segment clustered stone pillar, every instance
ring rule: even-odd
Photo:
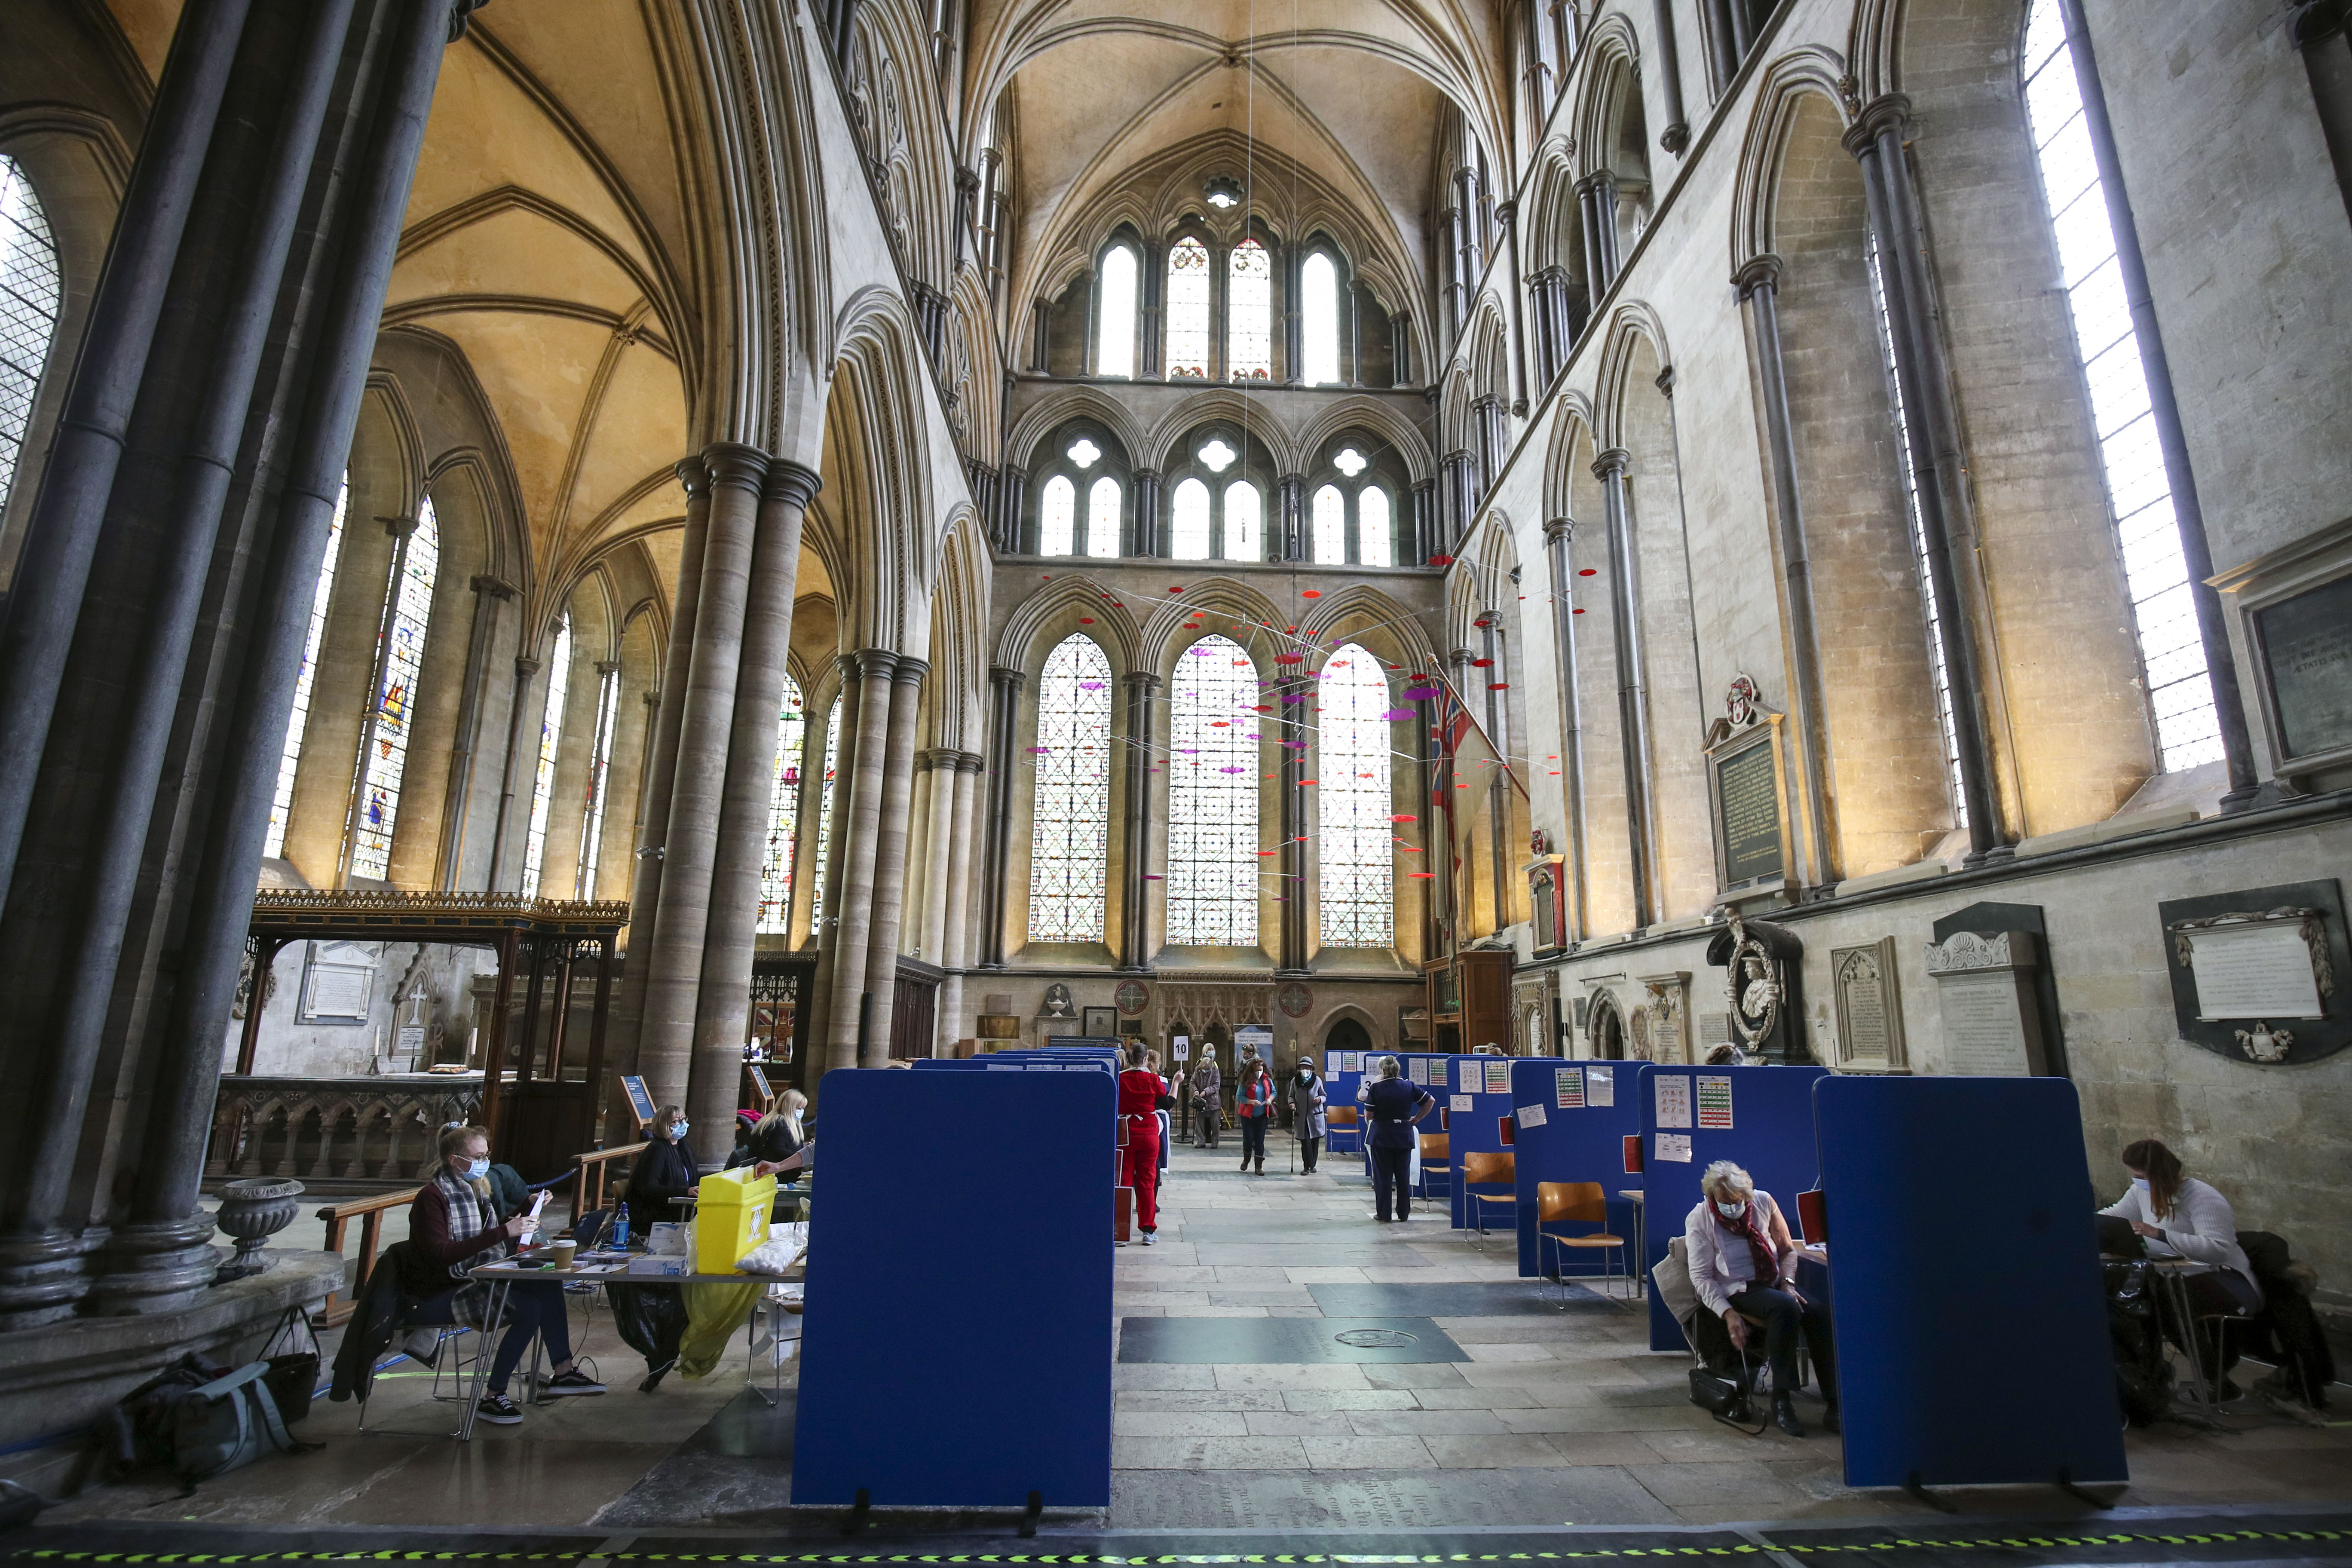
[[[989,727],[986,795],[986,843],[978,937],[978,968],[999,972],[1005,967],[1003,931],[1008,900],[1007,868],[1011,827],[1013,751],[1021,693],[1026,679],[1019,668],[994,666],[991,671],[991,715]]]
[[[1780,560],[1782,607],[1787,625],[1790,663],[1790,700],[1803,803],[1801,830],[1794,837],[1803,863],[1797,869],[1801,885],[1822,885],[1836,879],[1830,820],[1829,752],[1816,616],[1810,574],[1808,537],[1796,475],[1792,426],[1777,315],[1777,282],[1783,265],[1778,256],[1761,255],[1746,263],[1732,279],[1741,303],[1764,423]]]
[[[216,1268],[196,1192],[269,809],[317,580],[443,51],[472,5],[417,3],[355,26],[352,0],[193,0],[183,9],[33,504],[0,651],[0,971],[11,1016],[0,1062],[15,1089],[0,1106],[0,1329],[29,1329],[83,1309],[117,1313],[172,1310],[195,1299]],[[254,448],[244,433],[265,423],[282,437]],[[160,820],[158,799],[194,804]]]
[[[1127,695],[1125,798],[1119,967],[1122,972],[1141,973],[1149,968],[1147,874],[1150,853],[1150,832],[1153,758],[1158,752],[1154,696],[1161,682],[1158,675],[1146,671],[1131,671],[1124,679]]]
[[[975,752],[954,752],[953,805],[946,871],[947,891],[939,961],[949,972],[938,996],[938,1040],[943,1046],[958,1037],[956,1030],[962,1014],[962,972],[971,965],[969,915],[973,897],[971,879],[984,759]]]
[[[475,605],[455,740],[449,763],[441,840],[436,859],[436,886],[454,889],[461,874],[472,795],[475,760],[479,742],[482,708],[503,605],[518,598],[519,590],[493,575],[478,574],[469,579]]]
[[[1511,753],[1507,700],[1507,656],[1500,611],[1489,607],[1476,623],[1482,634],[1487,733],[1499,761],[1507,766]],[[1511,789],[1503,767],[1496,768],[1489,780],[1489,847],[1493,868],[1495,921],[1498,931],[1509,925],[1515,900],[1510,890],[1513,878],[1508,849],[1511,839]]]
[[[871,999],[870,1016],[861,1021],[856,1040],[856,1066],[879,1067],[891,1058],[898,952],[904,916],[916,736],[928,660],[900,654],[890,668],[885,743],[881,760],[865,988]]]
[[[1131,479],[1134,521],[1134,554],[1144,558],[1162,554],[1160,506],[1162,476],[1159,470],[1139,468],[1133,471]]]
[[[1306,479],[1299,475],[1287,475],[1279,477],[1276,483],[1277,520],[1276,537],[1267,557],[1286,562],[1303,562],[1308,558],[1306,539]]]
[[[1313,678],[1300,674],[1304,665],[1294,665],[1277,685],[1276,735],[1282,743],[1276,773],[1279,795],[1277,872],[1279,903],[1276,974],[1300,977],[1307,973],[1306,865],[1307,753],[1304,743],[1313,728],[1311,719]]]
[[[1930,293],[1925,241],[1904,146],[1909,121],[1909,100],[1889,94],[1864,107],[1843,140],[1862,168],[1869,225],[1876,245],[1884,295],[1930,582],[1939,605],[1938,628],[1953,718],[1958,765],[1969,836],[1969,866],[2009,858],[2012,852],[2002,838],[1992,776],[1974,616],[1961,590],[1961,559],[1972,543],[1957,424],[1949,403],[1948,374]]]
[[[1621,263],[1617,218],[1618,195],[1614,175],[1604,170],[1584,177],[1575,187],[1580,205],[1580,223],[1588,280],[1596,301],[1609,291],[1616,278]]]
[[[1561,934],[1563,946],[1581,941],[1588,933],[1586,844],[1580,690],[1574,618],[1572,554],[1575,523],[1562,517],[1545,524],[1545,550],[1551,589],[1560,727],[1563,812],[1568,841],[1565,849],[1570,875],[1566,929]]]
[[[864,1054],[872,1005],[868,961],[874,932],[879,833],[884,807],[885,767],[891,734],[893,675],[899,655],[879,647],[868,647],[853,654],[859,674],[856,708],[844,708],[844,733],[849,735],[854,719],[856,742],[854,760],[836,772],[835,832],[844,849],[838,878],[830,885],[829,897],[837,900],[837,915],[832,927],[835,949],[831,993],[824,1017],[826,1031],[824,1064],[827,1069],[858,1066]]]
[[[1654,0],[1654,15],[1658,46],[1660,77],[1667,123],[1659,137],[1661,146],[1671,154],[1679,157],[1690,142],[1690,129],[1686,120],[1678,55],[1678,47],[1672,0]]]
[[[847,783],[856,769],[859,714],[863,685],[860,660],[851,656],[836,656],[835,666],[841,682],[837,700],[839,729],[831,782],[822,786],[833,802],[832,829],[827,840],[824,862],[818,869],[820,899],[813,899],[812,935],[818,946],[818,960],[812,982],[810,1026],[803,1031],[812,1058],[803,1083],[814,1103],[818,1087],[816,1079],[830,1065],[830,1023],[835,1005],[844,879],[847,864]]]
[[[1642,603],[1633,521],[1625,480],[1631,455],[1622,447],[1600,452],[1592,470],[1601,480],[1609,562],[1612,626],[1620,716],[1620,745],[1624,774],[1632,889],[1636,928],[1650,924],[1656,910],[1651,821],[1651,743],[1639,611]]]

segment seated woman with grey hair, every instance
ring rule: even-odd
[[[1762,1324],[1772,1381],[1772,1413],[1776,1426],[1793,1437],[1808,1435],[1795,1413],[1792,1395],[1798,1383],[1796,1348],[1800,1333],[1810,1350],[1825,1406],[1821,1425],[1831,1433],[1839,1430],[1831,1316],[1825,1304],[1810,1300],[1796,1289],[1793,1280],[1800,1253],[1782,1212],[1769,1194],[1757,1190],[1749,1173],[1731,1161],[1711,1163],[1701,1175],[1703,1196],[1685,1219],[1685,1239],[1690,1280],[1706,1310],[1718,1316],[1734,1347],[1746,1348],[1750,1321]]]

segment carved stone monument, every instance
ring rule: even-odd
[[[1839,1067],[1867,1070],[1907,1071],[1908,1065],[1899,998],[1895,941],[1890,937],[1871,945],[1832,949],[1831,968],[1836,1022],[1836,1060]]]
[[[1927,972],[1937,981],[1948,1071],[1958,1076],[2041,1076],[2047,1072],[2039,1011],[2033,990],[2038,948],[2032,932],[2011,931],[1993,932],[1960,931],[1926,949]]]

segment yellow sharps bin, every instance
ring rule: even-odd
[[[698,1192],[695,1267],[699,1274],[735,1273],[738,1261],[766,1240],[777,1184],[773,1175],[754,1176],[755,1166],[747,1165],[701,1177]]]

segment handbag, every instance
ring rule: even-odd
[[[299,1307],[289,1308],[262,1354],[269,1367],[263,1378],[281,1421],[289,1425],[307,1416],[319,1381],[321,1360],[318,1342]],[[299,1322],[310,1342],[308,1350],[300,1350],[294,1342],[294,1328]],[[280,1336],[289,1342],[283,1353],[271,1353]]]
[[[1731,1378],[1702,1365],[1694,1365],[1689,1371],[1690,1400],[1695,1405],[1706,1410],[1716,1420],[1753,1436],[1761,1434],[1767,1423],[1751,1403],[1758,1369],[1744,1367],[1739,1376]],[[1744,1425],[1751,1420],[1757,1423],[1752,1429]]]

